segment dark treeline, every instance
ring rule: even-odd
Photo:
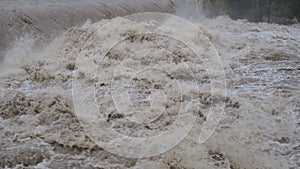
[[[227,14],[234,19],[247,19],[254,22],[265,22],[285,24],[291,24],[300,21],[300,0],[202,0],[202,6],[208,15],[209,16],[214,16],[222,14]]]

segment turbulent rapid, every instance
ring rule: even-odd
[[[300,167],[300,92],[299,88],[300,60],[300,24],[286,26],[264,23],[251,23],[245,20],[233,20],[226,16],[210,19],[203,16],[190,17],[191,13],[188,9],[189,5],[182,5],[177,1],[127,1],[115,3],[104,1],[63,1],[39,2],[31,4],[24,1],[0,1],[1,6],[6,5],[0,13],[7,13],[0,18],[8,24],[2,26],[0,77],[0,145],[0,168],[17,168],[160,168],[164,169],[195,168],[295,168]],[[123,157],[112,153],[97,145],[85,131],[77,116],[72,96],[74,92],[74,79],[83,79],[95,86],[95,95],[99,110],[103,112],[103,117],[114,130],[132,137],[143,137],[155,135],[166,130],[174,125],[181,105],[187,105],[192,99],[200,103],[198,109],[188,109],[197,118],[193,128],[181,142],[170,150],[152,157],[138,158]],[[182,29],[178,26],[170,25],[168,18],[159,24],[155,21],[137,22],[121,17],[135,12],[167,12],[188,18],[202,34],[196,35],[188,29]],[[225,105],[222,117],[211,137],[203,145],[198,142],[199,134],[209,115],[210,106],[221,102]],[[226,94],[218,90],[214,96],[209,89],[212,81],[223,74],[217,71],[212,77],[205,65],[214,65],[206,60],[215,55],[220,59],[226,80]],[[151,109],[147,114],[123,113],[111,109],[115,103],[127,110],[120,90],[114,94],[112,90],[114,85],[122,85],[126,82],[130,83],[129,96],[138,110]],[[160,34],[142,34],[155,28],[168,32],[180,32],[179,36],[186,40],[187,44]],[[139,124],[127,120],[139,121],[143,117],[151,118],[160,117],[152,123],[144,121]],[[202,61],[196,57],[194,51],[186,46],[190,42],[202,55]],[[88,74],[95,64],[99,74]],[[149,93],[159,101],[153,102],[147,100]],[[150,66],[158,69],[149,70],[142,68]],[[106,56],[101,59],[95,57],[101,54]],[[182,122],[189,125],[189,118]],[[166,111],[160,115],[161,107]],[[121,41],[113,45],[114,41]],[[89,62],[84,61],[89,57]]]

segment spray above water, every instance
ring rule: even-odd
[[[149,157],[161,154],[176,146],[189,133],[197,119],[197,114],[202,113],[199,96],[209,90],[212,97],[220,96],[225,98],[225,74],[218,55],[213,45],[200,29],[186,20],[173,15],[158,13],[139,13],[121,18],[113,19],[95,30],[91,37],[80,47],[73,80],[73,95],[75,110],[81,124],[90,137],[101,147],[117,155],[135,158]],[[219,103],[215,102],[213,106],[209,105],[209,111],[205,116],[207,117],[200,135],[199,142],[203,143],[212,135],[220,120],[225,105],[221,98]],[[157,129],[148,129],[144,126],[151,126]]]

